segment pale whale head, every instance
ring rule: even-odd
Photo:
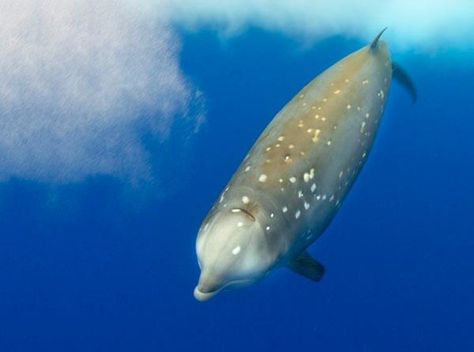
[[[200,301],[206,301],[225,288],[248,285],[262,278],[270,268],[274,258],[270,254],[265,237],[265,232],[260,223],[250,212],[241,208],[230,208],[219,211],[210,216],[205,222],[198,235],[196,246],[196,251],[201,272],[198,284],[194,291],[194,297]]]

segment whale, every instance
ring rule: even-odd
[[[206,301],[222,290],[256,283],[278,268],[285,267],[304,277],[317,282],[324,276],[325,267],[308,253],[307,248],[322,235],[336,214],[369,156],[384,110],[392,80],[393,65],[387,44],[380,39],[383,30],[370,44],[350,54],[317,76],[300,91],[279,111],[256,141],[203,221],[196,238],[196,251],[200,272],[199,280],[194,290],[194,297],[200,301]],[[403,74],[402,80],[409,80],[402,70],[397,70]]]

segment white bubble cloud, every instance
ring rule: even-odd
[[[162,15],[147,16],[131,2],[116,0],[89,0],[75,1],[47,0],[0,1],[0,182],[13,177],[60,183],[80,180],[89,175],[103,174],[116,176],[127,181],[153,177],[148,160],[149,156],[140,141],[140,133],[144,128],[159,140],[166,141],[177,118],[185,118],[196,91],[185,78],[179,67],[179,42]],[[189,119],[189,125],[198,124],[197,120]]]
[[[155,140],[164,142],[173,137],[174,126],[178,125],[191,135],[204,117],[195,111],[197,91],[179,68],[180,40],[171,27],[177,24],[186,28],[214,27],[222,33],[236,33],[250,26],[281,32],[297,38],[310,41],[337,35],[369,41],[384,26],[390,27],[384,36],[397,49],[474,48],[474,8],[470,0],[432,1],[424,0],[362,1],[282,0],[91,0],[74,1],[52,0],[16,0],[0,2],[0,182],[15,177],[59,183],[81,180],[87,176],[99,174],[112,175],[128,181],[153,178],[157,175],[150,156],[142,141],[144,131]]]
[[[306,40],[313,40],[334,35],[342,35],[367,41],[371,39],[383,28],[389,26],[389,31],[383,35],[398,49],[418,49],[427,50],[456,47],[463,48],[467,46],[474,47],[474,6],[472,0],[392,0],[388,1],[372,0],[339,0],[335,1],[321,0],[185,0],[178,1],[170,0],[141,0],[147,2],[166,3],[170,10],[170,15],[175,22],[190,27],[198,27],[202,25],[214,26],[228,33],[233,33],[249,26],[256,26],[265,29],[279,31]]]

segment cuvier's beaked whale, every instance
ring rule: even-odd
[[[273,269],[284,266],[312,280],[319,281],[324,273],[324,267],[306,252],[306,248],[322,234],[333,218],[365,162],[374,140],[384,108],[392,77],[392,63],[386,44],[379,40],[381,32],[371,44],[349,55],[322,73],[301,90],[275,117],[256,142],[209,213],[200,228],[196,243],[196,248],[201,274],[194,292],[195,299],[205,301],[224,288],[233,287],[252,283],[262,278]]]

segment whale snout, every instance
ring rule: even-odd
[[[203,302],[208,300],[218,293],[218,291],[205,292],[201,291],[199,285],[197,286],[196,286],[193,293],[196,300]]]
[[[202,302],[208,300],[217,294],[223,287],[223,285],[211,275],[204,273],[202,273],[199,279],[198,285],[194,288],[194,296],[197,300]]]

